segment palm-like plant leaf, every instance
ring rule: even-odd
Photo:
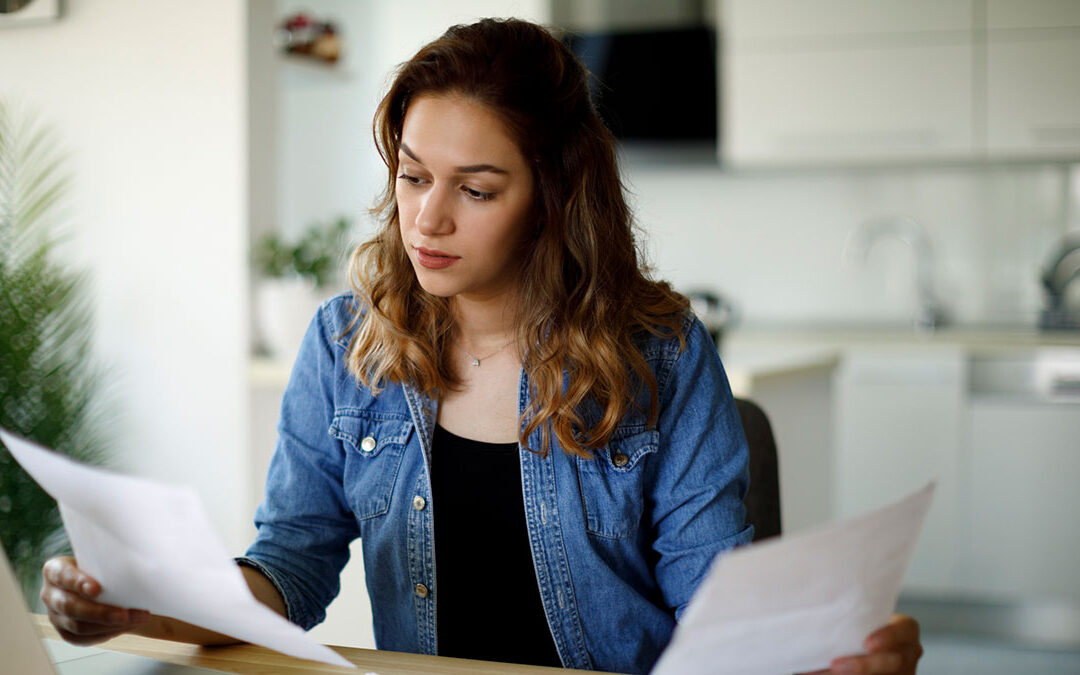
[[[0,426],[83,461],[100,462],[104,457],[102,371],[92,364],[90,334],[92,318],[85,295],[87,275],[74,272],[51,259],[57,236],[57,212],[69,183],[53,136],[45,129],[14,113],[0,100]],[[18,574],[28,598],[33,602],[42,560],[66,547],[55,502],[28,477],[0,444],[0,539]]]

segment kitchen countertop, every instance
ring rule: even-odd
[[[969,355],[981,356],[1015,352],[1080,350],[1080,331],[1047,332],[1029,328],[1010,326],[952,326],[929,333],[917,333],[902,326],[834,325],[775,325],[741,326],[726,331],[723,336],[721,354],[733,392],[738,396],[748,396],[762,384],[820,374],[825,375],[838,365],[845,351],[855,349],[897,354],[915,354],[922,352],[963,350]]]
[[[978,349],[1064,347],[1080,348],[1080,331],[1042,331],[1024,326],[970,325],[949,326],[928,333],[918,333],[908,327],[897,325],[793,324],[789,325],[764,324],[733,327],[724,333],[723,349],[741,349],[751,346],[853,347],[925,347],[946,346]]]
[[[761,346],[748,345],[735,347],[726,345],[722,355],[722,360],[733,393],[738,397],[750,397],[758,387],[764,383],[829,373],[839,362],[842,352],[838,347],[786,346],[781,345]]]

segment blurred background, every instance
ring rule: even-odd
[[[94,313],[93,350],[116,400],[107,429],[114,463],[139,474],[197,487],[228,548],[240,554],[254,534],[251,520],[274,441],[277,409],[299,339],[318,301],[344,288],[342,253],[374,230],[368,210],[386,178],[371,141],[370,118],[394,66],[450,25],[484,16],[515,16],[553,25],[590,67],[602,113],[619,136],[624,176],[655,274],[695,297],[695,307],[714,331],[735,392],[763,404],[778,439],[784,530],[793,531],[872,509],[936,478],[937,495],[905,585],[901,606],[923,621],[928,651],[921,673],[1079,673],[1080,665],[1080,281],[1080,2],[1068,0],[464,0],[458,1],[216,0],[170,3],[129,0],[38,0],[0,14],[0,99],[56,131],[71,180],[63,216],[69,236],[55,250],[57,261],[87,273],[86,292]],[[326,642],[373,647],[362,565],[355,554],[329,618],[314,634]]]

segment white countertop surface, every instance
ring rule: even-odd
[[[904,326],[884,325],[813,325],[794,324],[790,325],[757,325],[737,326],[725,332],[723,338],[724,346],[773,345],[832,346],[836,347],[877,346],[911,346],[916,347],[957,346],[981,349],[1025,347],[1080,347],[1080,331],[1040,331],[1034,328],[1018,326],[950,326],[926,333],[918,333]]]
[[[722,341],[721,356],[735,395],[747,395],[766,378],[794,377],[829,371],[838,364],[844,352],[853,349],[898,354],[961,350],[970,355],[979,355],[1039,351],[1066,351],[1080,353],[1080,331],[1064,332],[1042,332],[1032,328],[1000,326],[959,326],[944,328],[931,333],[918,333],[900,326],[832,325],[767,325],[736,327],[725,332]]]
[[[756,386],[766,380],[811,375],[817,373],[826,374],[839,363],[841,352],[840,348],[824,346],[785,346],[781,345],[765,346],[741,345],[737,347],[725,346],[722,359],[733,393],[739,397],[751,396]]]

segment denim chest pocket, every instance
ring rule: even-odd
[[[341,442],[346,453],[343,480],[343,489],[351,509],[358,520],[384,515],[388,511],[394,487],[406,446],[413,428],[412,422],[404,415],[393,413],[376,413],[368,411],[336,411],[328,433]]]
[[[589,533],[610,538],[624,538],[633,534],[639,526],[644,506],[644,465],[648,457],[658,450],[659,434],[656,430],[647,430],[611,439],[606,447],[597,450],[595,459],[578,458],[578,473],[586,521],[586,528]]]

